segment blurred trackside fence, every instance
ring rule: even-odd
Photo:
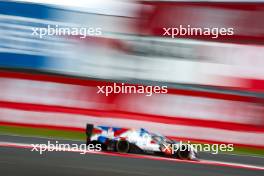
[[[0,123],[3,125],[15,125],[50,128],[69,130],[77,130],[84,131],[85,123],[91,123],[99,125],[108,125],[120,127],[135,128],[145,128],[150,131],[157,132],[176,139],[184,139],[200,141],[230,143],[260,147],[264,147],[264,110],[263,101],[255,97],[217,93],[184,90],[178,89],[169,89],[168,94],[154,94],[149,97],[142,94],[113,94],[107,97],[103,94],[97,94],[98,89],[97,85],[107,85],[111,84],[102,81],[86,80],[75,78],[37,74],[6,72],[2,71],[0,75]]]

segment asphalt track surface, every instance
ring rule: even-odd
[[[31,149],[26,148],[4,147],[0,147],[0,175],[7,176],[21,176],[51,175],[76,176],[80,175],[91,176],[113,176],[111,175],[120,176],[264,176],[264,170],[259,170],[240,168],[230,167],[215,165],[198,164],[178,161],[174,162],[163,160],[155,160],[140,158],[123,157],[93,154],[89,153],[84,155],[74,152],[45,152],[42,156],[37,152],[32,152]],[[212,158],[223,161],[229,161],[252,164],[260,166],[264,166],[264,158],[230,155],[213,155],[202,153],[200,158],[211,159]],[[0,142],[10,142],[34,144],[47,144],[48,139],[0,135]],[[73,143],[80,144],[81,142],[66,141],[64,140],[56,140],[60,143]],[[50,140],[51,142],[55,142],[55,140]]]

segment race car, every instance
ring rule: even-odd
[[[181,142],[172,140],[162,135],[151,133],[146,130],[142,128],[138,129],[132,129],[115,127],[105,126],[96,126],[92,124],[86,124],[86,134],[87,138],[86,143],[87,145],[92,144],[101,144],[102,150],[109,151],[124,153],[131,153],[150,154],[175,158],[189,160],[197,160],[197,152],[190,144],[186,144]]]

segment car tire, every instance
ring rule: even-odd
[[[182,145],[180,150],[177,151],[177,155],[179,159],[188,160],[190,155],[190,151],[189,151],[188,147],[185,147],[188,145]]]
[[[130,148],[130,145],[128,141],[124,140],[119,140],[118,142],[117,140],[116,147],[117,152],[124,153],[128,153]]]

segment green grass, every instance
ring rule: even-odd
[[[63,139],[80,140],[85,140],[85,133],[81,132],[73,131],[67,131],[48,129],[23,127],[13,126],[0,126],[0,134],[10,134],[15,135],[40,137],[55,138]]]
[[[244,147],[234,145],[233,148],[234,146],[234,150],[231,152],[223,152],[219,151],[219,153],[224,153],[229,154],[227,153],[231,154],[230,153],[232,154],[247,155],[262,156],[263,158],[264,154],[264,149],[257,148],[253,147],[249,147],[243,146]],[[199,144],[195,142],[194,142],[191,144]],[[204,144],[201,145],[204,146]]]
[[[14,126],[0,126],[0,134],[7,134],[24,136],[39,137],[43,137],[61,139],[80,140],[85,141],[86,137],[84,132],[72,131],[55,130],[51,129],[37,128]],[[242,147],[234,146],[234,150],[233,152],[229,152],[227,153],[238,154],[249,155],[260,156],[264,156],[264,149],[255,148],[251,147]]]
[[[251,155],[260,156],[264,157],[264,149],[255,148],[251,147],[237,147],[236,145],[234,152],[231,153],[238,154],[242,154]]]

